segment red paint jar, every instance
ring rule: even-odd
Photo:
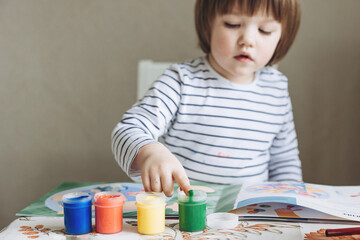
[[[119,232],[122,230],[123,220],[123,208],[124,196],[118,192],[100,192],[95,194],[94,198],[95,212],[95,220],[96,232],[101,233],[110,234]]]

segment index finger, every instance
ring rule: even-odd
[[[188,191],[191,190],[191,186],[188,178],[184,172],[184,174],[180,174],[176,172],[174,172],[173,177],[174,177],[174,181],[179,185],[180,189],[184,191],[187,195],[188,193]]]

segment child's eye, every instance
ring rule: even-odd
[[[239,28],[240,26],[240,24],[233,24],[226,22],[224,23],[225,27],[230,28]]]
[[[269,31],[265,31],[264,29],[259,28],[259,32],[265,35],[269,35],[273,32]]]

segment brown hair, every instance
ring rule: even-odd
[[[200,48],[207,54],[211,53],[210,44],[212,22],[217,14],[221,15],[230,13],[233,7],[237,5],[241,13],[251,16],[257,13],[257,11],[265,9],[267,14],[271,14],[275,20],[281,23],[282,27],[282,31],[280,39],[273,55],[267,65],[271,65],[280,61],[286,54],[294,41],[299,28],[301,15],[301,10],[299,0],[197,0],[195,7],[195,25]]]

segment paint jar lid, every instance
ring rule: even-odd
[[[178,201],[182,203],[198,203],[206,201],[207,197],[207,195],[205,191],[201,190],[189,190],[188,195],[186,195],[183,191],[179,191],[178,194]]]
[[[115,207],[123,205],[124,200],[124,196],[119,192],[116,192],[106,191],[104,192],[100,192],[95,194],[94,199],[94,204],[95,206],[104,207]]]
[[[91,206],[91,200],[92,198],[90,194],[89,193],[79,192],[74,192],[66,194],[65,194],[62,199],[63,201],[63,206],[65,207],[74,208],[78,208]]]
[[[165,197],[164,193],[152,192],[145,192],[138,194],[136,197],[136,201],[138,204],[145,205],[163,204],[165,204]]]
[[[230,229],[235,228],[238,224],[238,217],[236,214],[228,213],[224,213],[220,212],[218,213],[213,213],[208,215],[207,218],[207,226],[214,229]]]

